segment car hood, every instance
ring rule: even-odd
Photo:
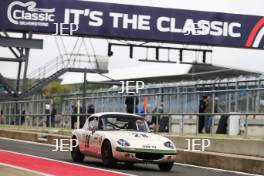
[[[162,149],[167,150],[165,149],[172,150],[170,149],[165,147],[164,144],[164,143],[169,141],[172,142],[172,141],[167,138],[157,134],[144,132],[128,131],[105,131],[100,134],[103,135],[111,141],[114,142],[118,145],[116,142],[120,139],[123,139],[127,141],[130,145],[130,147],[135,148],[154,149]]]

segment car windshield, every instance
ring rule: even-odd
[[[138,117],[130,115],[105,115],[101,117],[103,124],[103,129],[106,130],[127,130],[134,131],[149,132],[149,129],[146,121],[142,117]]]

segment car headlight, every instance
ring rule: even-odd
[[[172,142],[168,141],[164,143],[164,146],[171,149],[174,149],[174,144]]]
[[[127,142],[127,141],[123,139],[119,139],[117,142],[118,144],[124,147],[127,147],[131,145]]]

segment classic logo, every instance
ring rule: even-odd
[[[251,31],[246,43],[246,47],[263,48],[264,48],[264,17],[262,17],[256,24]]]
[[[19,1],[15,1],[10,4],[9,5],[7,9],[7,15],[10,22],[17,25],[36,26],[49,26],[49,23],[53,23],[55,15],[54,16],[55,8],[50,9],[36,8],[37,4],[35,3],[37,2],[31,1],[24,3]]]

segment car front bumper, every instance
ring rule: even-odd
[[[150,149],[132,148],[128,148],[116,147],[114,151],[113,152],[113,157],[118,160],[120,161],[137,162],[142,162],[157,163],[161,163],[174,162],[176,157],[176,150],[166,150]]]

